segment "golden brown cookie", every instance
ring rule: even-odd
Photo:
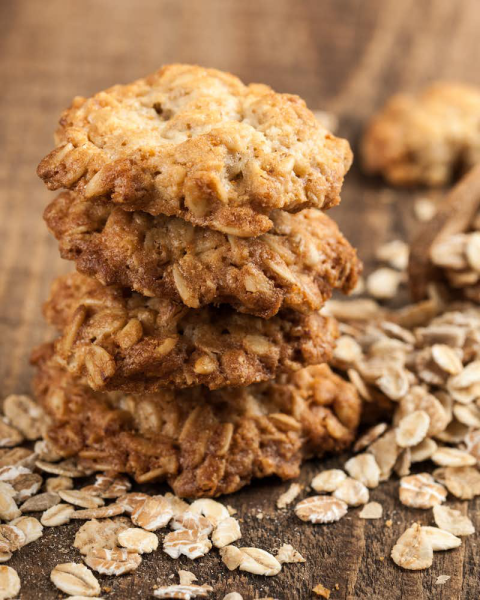
[[[115,286],[104,287],[95,279],[75,273],[58,279],[53,284],[50,297],[45,306],[46,320],[62,331],[62,336],[56,343],[57,358],[76,376],[85,376],[93,389],[120,390],[142,392],[167,387],[181,388],[204,384],[211,389],[227,386],[242,386],[271,379],[279,373],[296,370],[306,365],[323,363],[329,359],[337,334],[336,322],[315,312],[305,315],[292,312],[279,315],[268,320],[238,313],[228,306],[191,309],[167,299],[148,298]]]
[[[391,98],[379,114],[374,117],[367,128],[362,144],[361,155],[365,168],[369,173],[381,173],[389,183],[396,185],[417,185],[437,186],[447,184],[459,169],[465,170],[480,161],[480,90],[470,86],[445,82],[438,82],[416,95],[399,94]]]
[[[226,389],[210,392],[201,387],[184,390],[163,390],[153,394],[129,395],[118,393],[95,392],[52,362],[52,346],[46,345],[36,350],[34,358],[37,368],[34,388],[37,399],[53,420],[46,438],[62,456],[78,456],[90,468],[130,473],[140,482],[167,480],[177,495],[187,497],[216,496],[236,491],[253,479],[274,475],[287,479],[298,476],[301,462],[310,457],[343,450],[352,442],[360,415],[360,400],[353,386],[332,373],[326,365],[309,367],[275,382],[256,384],[246,388]]]
[[[121,285],[147,296],[169,298],[195,309],[210,304],[228,303],[241,312],[269,319],[283,308],[304,312],[319,310],[335,288],[348,292],[355,286],[360,266],[355,251],[340,233],[336,224],[320,210],[310,209],[294,214],[278,211],[272,215],[273,230],[257,238],[241,238],[194,226],[180,218],[160,216],[155,217],[139,211],[128,212],[100,200],[86,200],[81,196],[68,192],[59,195],[45,210],[45,221],[58,240],[62,257],[75,261],[79,272],[96,277],[105,285]]]
[[[347,142],[334,136],[319,123],[300,98],[293,95],[275,93],[269,86],[254,84],[247,86],[234,76],[217,70],[187,65],[170,65],[145,78],[126,85],[117,85],[88,99],[77,97],[62,115],[56,137],[57,147],[39,164],[38,173],[51,189],[67,188],[77,190],[87,198],[104,197],[128,210],[142,210],[153,215],[161,214],[180,217],[194,224],[243,237],[255,236],[266,232],[273,226],[269,214],[276,208],[294,212],[307,207],[328,208],[338,203],[343,179],[351,163],[352,155]]]

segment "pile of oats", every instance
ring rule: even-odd
[[[317,475],[311,483],[312,489],[324,495],[311,497],[299,503],[295,510],[300,518],[322,523],[312,508],[309,516],[305,506],[344,500],[343,510],[336,512],[337,519],[346,514],[348,507],[363,504],[360,518],[382,518],[382,507],[376,503],[368,503],[370,490],[394,476],[399,477],[398,500],[404,506],[432,511],[432,521],[436,526],[423,526],[414,522],[399,539],[391,551],[391,556],[396,564],[406,569],[416,570],[431,567],[434,552],[458,547],[461,543],[460,537],[474,534],[474,528],[469,518],[445,505],[449,496],[464,500],[480,495],[480,473],[477,466],[480,455],[480,307],[470,304],[442,305],[437,298],[393,312],[378,307],[376,318],[372,318],[368,300],[356,300],[348,302],[331,302],[327,309],[340,320],[341,337],[334,355],[333,366],[353,383],[364,400],[366,407],[381,407],[389,417],[385,422],[374,425],[358,439],[353,449],[356,454],[345,463],[344,470],[325,471]],[[342,491],[348,481],[350,494]]]

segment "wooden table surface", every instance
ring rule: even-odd
[[[36,163],[52,148],[52,134],[59,114],[75,94],[86,95],[118,82],[127,82],[172,61],[192,62],[229,70],[247,81],[262,81],[281,91],[298,93],[314,108],[326,108],[340,114],[341,131],[354,146],[365,119],[395,90],[413,90],[434,79],[445,78],[480,84],[480,5],[477,0],[241,0],[0,0],[0,302],[0,378],[3,394],[28,391],[31,372],[27,361],[31,347],[52,336],[41,319],[40,307],[53,277],[72,268],[61,260],[40,216],[50,195],[35,175]],[[288,485],[274,480],[257,483],[228,499],[243,519],[244,543],[270,550],[288,541],[308,559],[305,565],[286,565],[279,577],[265,578],[225,570],[216,552],[199,561],[172,560],[162,553],[146,557],[136,573],[114,580],[109,598],[147,598],[154,584],[167,583],[178,567],[192,570],[202,582],[215,585],[214,599],[230,591],[240,591],[246,599],[270,596],[284,600],[311,598],[311,589],[319,582],[332,590],[331,599],[474,599],[480,597],[478,536],[469,537],[458,550],[436,554],[432,569],[418,573],[399,570],[388,557],[394,541],[416,518],[426,524],[432,513],[398,508],[396,481],[380,487],[371,496],[382,503],[393,527],[387,528],[384,520],[363,522],[354,510],[338,524],[317,527],[301,523],[292,513],[275,510],[274,500]],[[391,238],[411,238],[417,225],[412,212],[413,193],[396,192],[364,177],[355,164],[346,182],[342,205],[331,212],[365,261],[367,270],[372,267],[374,246]],[[20,598],[60,598],[48,577],[53,565],[80,557],[71,547],[77,525],[48,530],[42,539],[16,553],[10,564],[18,570],[23,584]],[[341,465],[341,459],[306,464],[301,475],[305,484],[321,466]],[[479,501],[467,507],[480,532]],[[434,585],[440,573],[452,576],[444,586]],[[265,515],[262,521],[255,516],[260,509]]]

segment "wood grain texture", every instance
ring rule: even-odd
[[[156,69],[160,64],[177,61],[193,62],[230,70],[247,81],[266,81],[276,89],[301,94],[312,108],[326,108],[339,112],[342,132],[355,145],[365,119],[395,90],[414,89],[436,78],[451,78],[480,85],[480,6],[477,0],[401,0],[81,0],[1,0],[0,5],[0,265],[0,376],[3,394],[28,391],[31,374],[28,359],[30,348],[52,336],[41,319],[40,308],[52,277],[72,268],[61,260],[40,216],[50,195],[35,176],[36,164],[51,148],[51,137],[59,114],[75,94],[89,94],[117,82],[126,82]],[[319,582],[332,590],[331,599],[366,599],[468,600],[480,597],[478,536],[471,536],[458,550],[436,554],[432,569],[418,573],[401,571],[387,557],[396,538],[415,520],[431,523],[431,512],[399,508],[395,480],[373,492],[372,497],[384,505],[386,518],[392,518],[392,528],[385,527],[385,520],[363,522],[354,510],[338,524],[317,527],[301,523],[290,511],[278,512],[273,501],[289,486],[273,480],[258,483],[228,499],[243,519],[244,543],[269,550],[290,542],[308,559],[306,565],[286,565],[279,577],[267,579],[225,570],[215,552],[195,564],[183,558],[175,562],[161,552],[146,558],[136,573],[112,580],[99,578],[113,588],[105,597],[119,599],[148,598],[154,584],[167,583],[178,568],[186,568],[216,588],[212,598],[221,599],[228,591],[239,591],[246,600],[268,596],[285,600],[311,598],[311,589]],[[392,238],[412,238],[417,226],[412,211],[414,193],[396,192],[362,176],[356,164],[347,178],[342,205],[331,212],[347,236],[359,248],[368,270],[374,263],[374,246]],[[71,546],[78,523],[46,531],[42,540],[17,552],[10,564],[17,569],[23,581],[21,599],[59,598],[48,575],[56,563],[80,559]],[[301,479],[306,485],[319,468],[342,464],[341,458],[305,465]],[[469,504],[469,515],[480,529],[480,501]],[[448,574],[452,578],[443,586],[434,585],[437,575]],[[458,501],[454,506],[466,511],[467,505]],[[255,517],[259,510],[265,515],[261,521]]]

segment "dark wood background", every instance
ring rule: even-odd
[[[31,347],[51,336],[41,319],[40,308],[53,276],[72,268],[61,260],[40,216],[50,195],[34,174],[37,163],[52,147],[52,134],[59,114],[75,94],[87,95],[118,82],[127,82],[170,62],[192,62],[232,71],[246,81],[265,81],[279,91],[295,92],[304,97],[312,108],[329,109],[340,114],[340,133],[348,137],[354,147],[365,120],[396,90],[413,90],[439,77],[480,84],[480,2],[474,0],[0,0],[0,378],[2,395],[28,391],[31,373],[27,362]],[[381,501],[394,525],[387,529],[385,520],[366,522],[357,518],[355,510],[338,524],[313,527],[273,508],[275,499],[289,485],[271,481],[258,483],[228,499],[243,519],[244,543],[270,550],[289,541],[308,559],[306,565],[286,565],[279,576],[269,579],[225,570],[215,552],[199,562],[173,561],[161,552],[146,558],[135,574],[114,580],[107,598],[147,598],[155,583],[167,583],[177,567],[190,569],[204,582],[215,584],[214,599],[230,591],[240,591],[246,599],[270,596],[284,600],[311,598],[311,590],[319,581],[332,590],[331,599],[477,599],[480,595],[478,536],[472,536],[456,551],[436,554],[432,569],[418,573],[401,571],[387,558],[395,540],[414,519],[429,523],[430,513],[399,508],[395,481],[374,491],[371,498]],[[331,212],[352,242],[357,245],[368,269],[372,267],[375,244],[398,237],[411,238],[417,226],[411,210],[415,193],[396,192],[362,176],[356,164],[347,178],[342,206]],[[18,571],[23,582],[21,598],[59,598],[48,576],[55,564],[80,557],[70,548],[77,525],[47,531],[42,539],[17,553],[11,563]],[[321,465],[341,465],[339,460],[306,465],[301,479],[306,484]],[[479,502],[469,504],[469,513],[480,530]],[[434,585],[439,574],[452,576],[444,586]],[[266,515],[262,521],[254,517],[260,509]],[[455,503],[466,512],[466,504]]]

